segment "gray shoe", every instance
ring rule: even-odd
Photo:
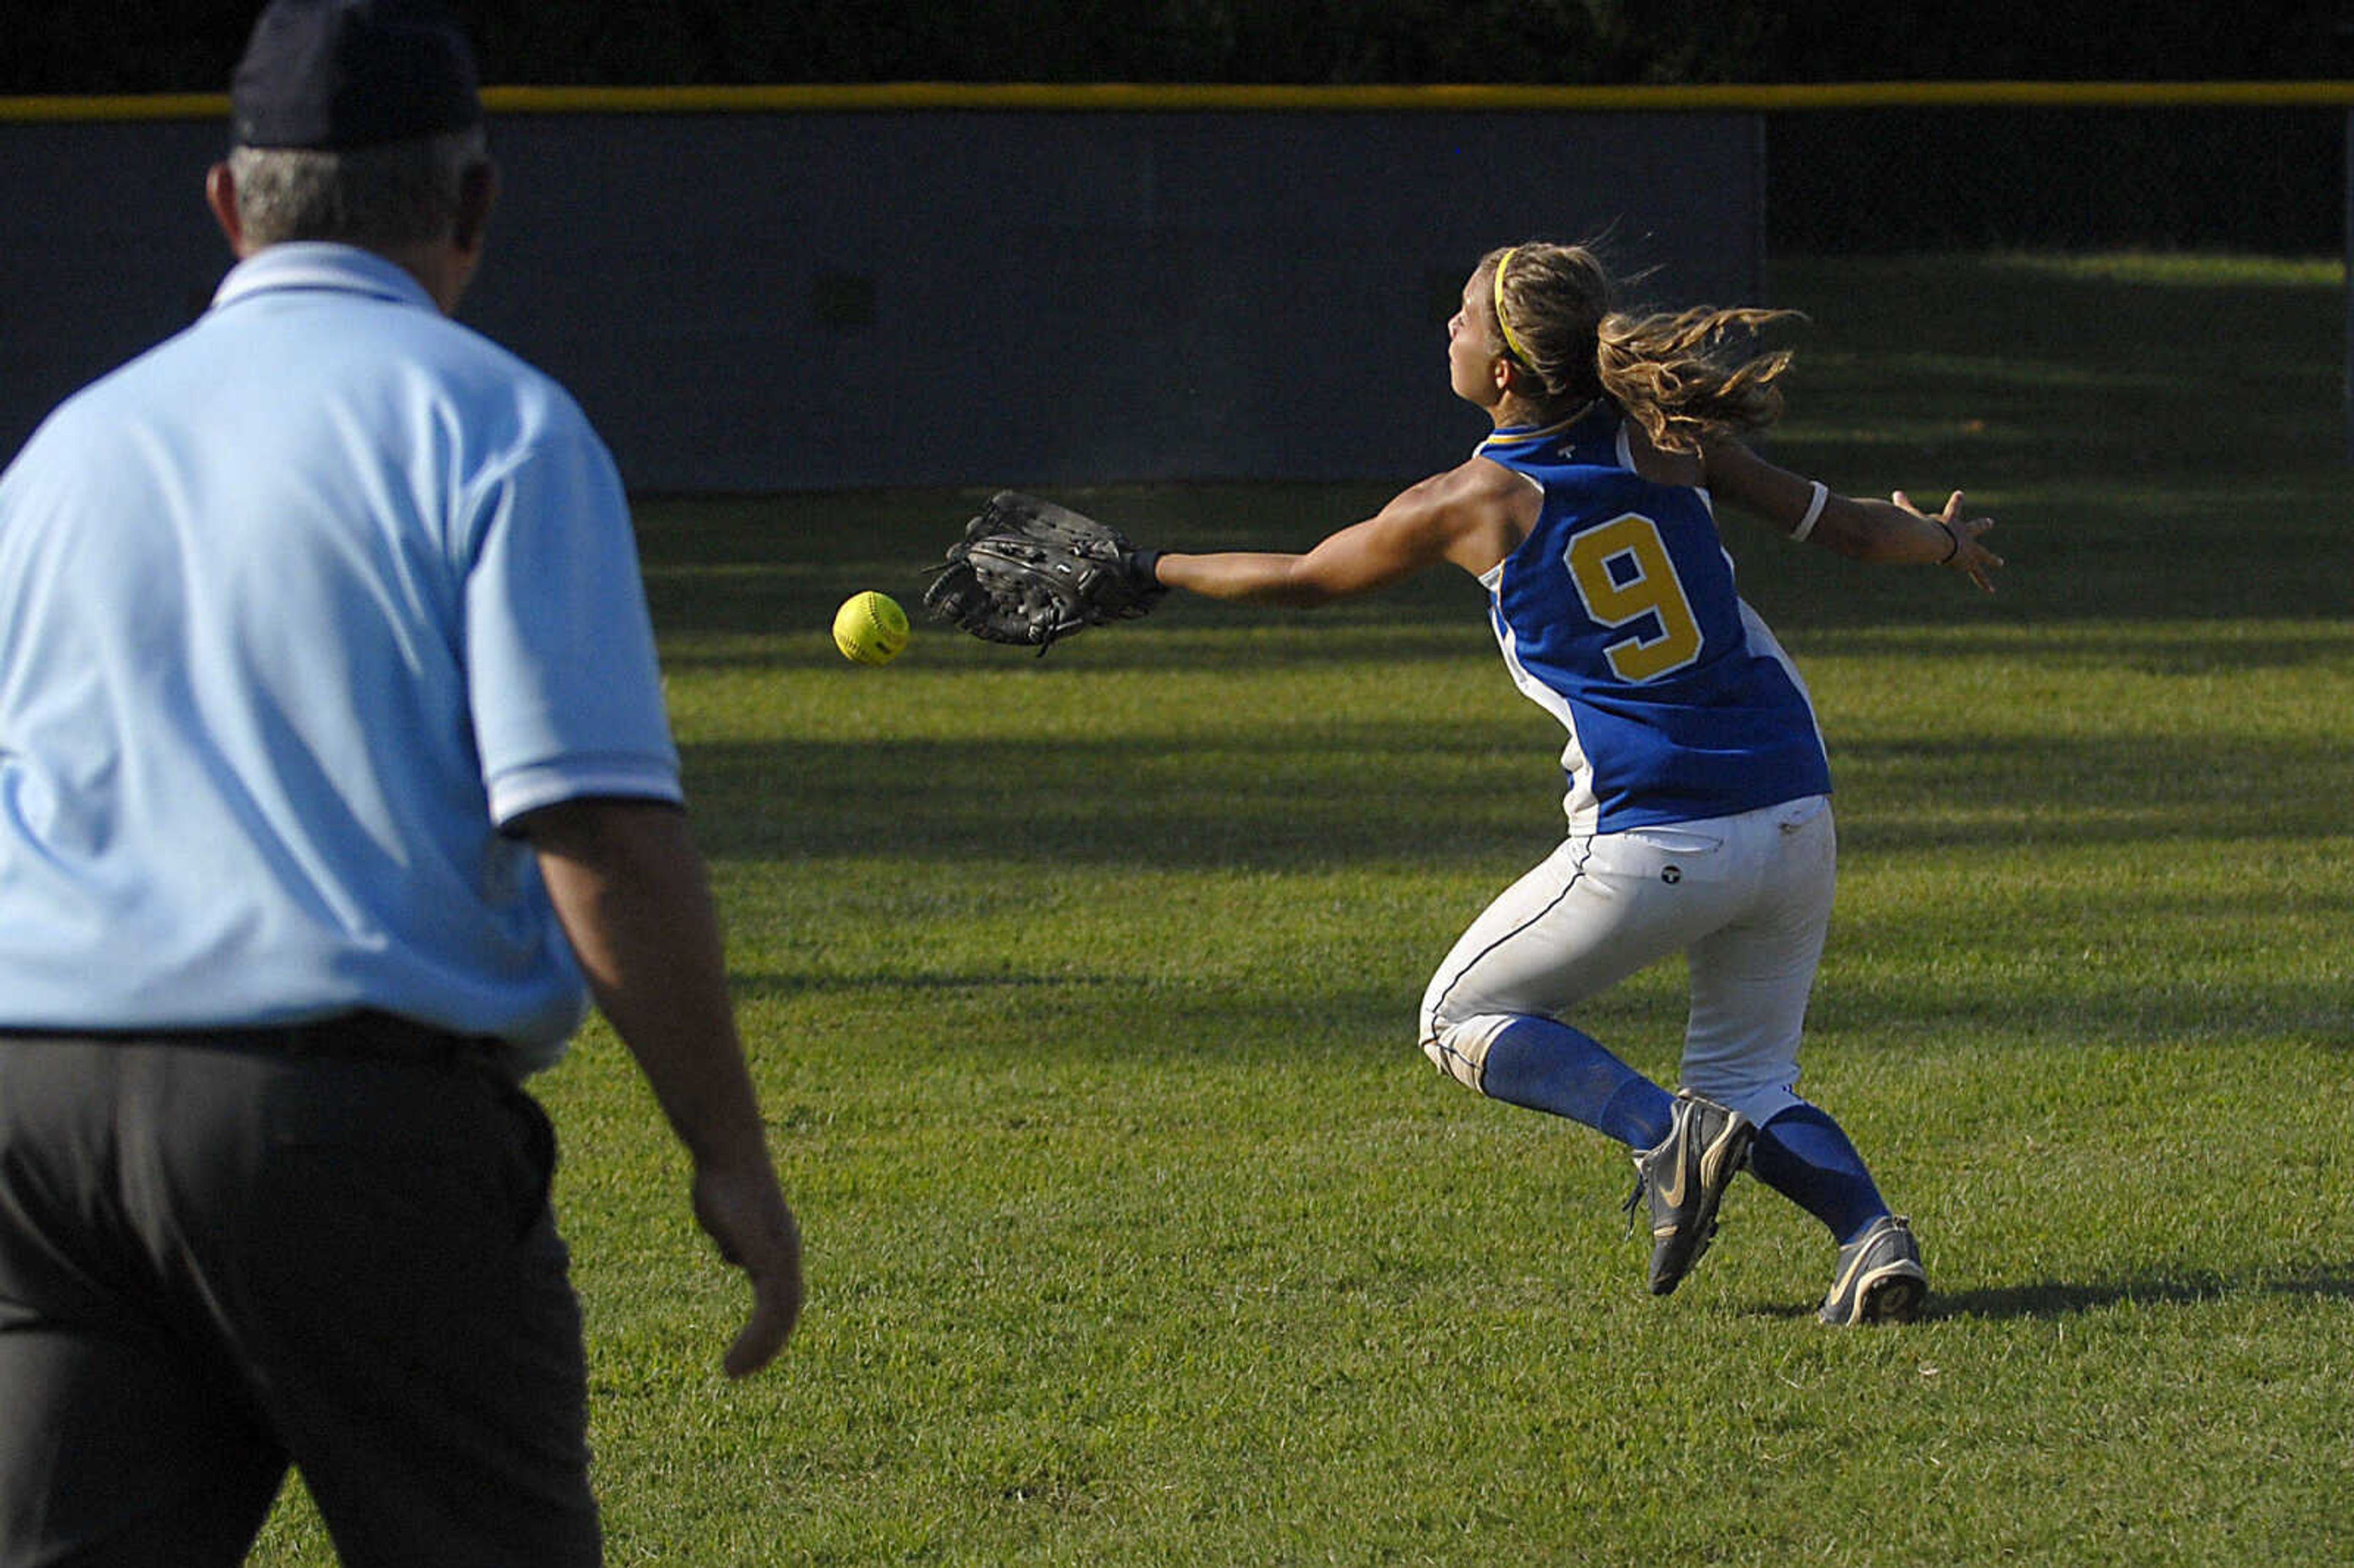
[[[1659,1146],[1635,1156],[1636,1188],[1625,1205],[1630,1217],[1648,1196],[1654,1246],[1649,1266],[1649,1289],[1655,1296],[1671,1293],[1708,1247],[1714,1233],[1718,1208],[1725,1190],[1746,1161],[1757,1128],[1744,1115],[1681,1089],[1673,1107],[1670,1133]]]
[[[1925,1270],[1906,1218],[1890,1215],[1882,1217],[1859,1238],[1840,1249],[1835,1278],[1818,1316],[1823,1323],[1834,1326],[1861,1326],[1885,1322],[1906,1323],[1916,1319],[1927,1292]]]

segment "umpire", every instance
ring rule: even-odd
[[[752,1285],[751,1315],[723,1363],[743,1376],[779,1351],[801,1308],[799,1236],[774,1173],[734,1021],[705,869],[689,839],[625,500],[608,451],[561,387],[450,318],[480,259],[495,185],[467,40],[421,0],[278,0],[260,16],[232,83],[232,147],[205,193],[238,260],[197,323],[66,401],[0,477],[0,1564],[229,1565],[245,1558],[290,1466],[299,1468],[346,1564],[591,1564],[601,1555],[588,1465],[582,1323],[548,1202],[554,1134],[521,1081],[557,1058],[592,997],[638,1062],[691,1160],[695,1216]]]

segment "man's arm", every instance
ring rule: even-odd
[[[746,1272],[754,1290],[753,1311],[723,1360],[731,1378],[757,1372],[780,1351],[794,1328],[803,1298],[798,1226],[776,1181],[755,1091],[736,1028],[717,920],[702,860],[691,842],[683,810],[663,802],[590,799],[532,812],[521,824],[535,850],[549,893],[599,1007],[635,1059],[693,1163],[695,1215],[726,1259]]]

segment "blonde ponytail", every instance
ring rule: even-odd
[[[1694,451],[1708,439],[1765,429],[1783,412],[1783,397],[1776,383],[1793,361],[1787,349],[1740,359],[1728,355],[1725,340],[1792,317],[1796,313],[1753,308],[1718,309],[1701,307],[1676,313],[1637,317],[1613,313],[1598,323],[1596,341],[1596,375],[1602,390],[1664,450]]]
[[[1558,408],[1596,397],[1607,397],[1664,450],[1691,451],[1713,437],[1761,430],[1780,417],[1783,400],[1776,383],[1792,363],[1788,350],[1740,358],[1727,340],[1787,319],[1798,319],[1796,313],[1754,308],[1695,308],[1675,313],[1633,315],[1613,309],[1616,284],[1597,257],[1585,246],[1532,243],[1492,252],[1483,260],[1505,352],[1540,382],[1547,408]]]

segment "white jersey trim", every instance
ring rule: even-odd
[[[1580,738],[1575,711],[1566,696],[1531,673],[1518,653],[1516,632],[1491,602],[1491,620],[1504,662],[1516,688],[1542,709],[1554,717],[1567,736],[1560,760],[1570,786],[1563,800],[1569,832],[1593,832],[1599,821],[1599,800],[1584,783],[1593,776]],[[1500,596],[1504,567],[1502,563],[1479,578],[1493,596]]]
[[[1752,651],[1771,658],[1781,667],[1795,688],[1813,728],[1818,747],[1829,750],[1811,694],[1801,673],[1771,630],[1744,598],[1735,599]]]

